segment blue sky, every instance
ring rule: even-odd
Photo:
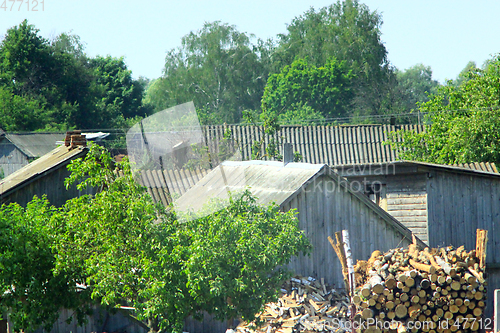
[[[90,56],[101,55],[123,56],[134,77],[143,76],[153,79],[161,75],[166,52],[180,45],[181,38],[191,31],[200,29],[205,21],[219,20],[236,26],[238,30],[254,34],[257,38],[268,39],[286,31],[286,24],[312,6],[318,9],[334,2],[321,0],[302,1],[298,0],[251,0],[160,1],[96,0],[43,0],[43,12],[41,0],[16,0],[12,9],[13,0],[0,0],[0,7],[5,2],[6,8],[0,8],[0,37],[10,27],[18,24],[26,18],[39,29],[43,36],[49,38],[63,32],[73,31],[86,43],[86,51]],[[479,65],[500,51],[500,20],[496,19],[500,11],[500,0],[416,0],[412,1],[392,0],[360,0],[370,8],[383,14],[382,39],[386,46],[390,62],[399,69],[405,69],[419,63],[431,66],[435,80],[454,79],[469,61],[474,61]],[[38,12],[32,11],[34,4],[38,1]]]

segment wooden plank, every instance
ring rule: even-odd
[[[417,195],[413,196],[400,196],[393,198],[395,197],[387,197],[387,201],[388,205],[400,205],[419,204],[426,204],[427,200],[426,199],[426,195],[421,195],[415,196]]]
[[[397,218],[402,217],[408,217],[423,216],[427,216],[427,210],[407,210],[401,211],[403,210],[399,210],[397,211],[389,211],[389,213],[393,216]]]

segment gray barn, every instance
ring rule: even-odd
[[[62,206],[68,199],[79,196],[84,192],[78,191],[75,185],[66,190],[64,180],[71,174],[67,169],[67,165],[74,159],[85,156],[88,150],[85,146],[79,146],[72,148],[63,145],[53,150],[13,173],[0,181],[0,199],[2,204],[16,202],[24,207],[36,195],[39,197],[46,195],[50,203],[56,206]],[[93,191],[91,189],[86,191]]]
[[[56,148],[56,141],[60,140],[64,140],[65,133],[6,133],[2,131],[0,133],[0,166],[4,176],[7,176],[23,167],[32,161],[42,156]]]
[[[294,258],[288,268],[296,273],[306,276],[324,277],[327,282],[343,288],[343,280],[340,263],[326,237],[344,229],[349,229],[353,259],[368,259],[374,250],[386,251],[392,248],[406,246],[411,242],[411,231],[362,194],[352,191],[348,182],[337,175],[325,164],[288,163],[285,167],[282,162],[262,161],[228,162],[226,161],[210,172],[200,181],[175,202],[180,209],[199,208],[209,198],[227,198],[227,191],[236,191],[248,188],[257,198],[257,203],[266,204],[274,202],[284,210],[297,209],[300,228],[305,231],[313,246],[311,257],[303,256]],[[208,319],[203,322],[188,321],[184,330],[191,332],[210,332],[214,326],[220,331],[223,325],[216,326]]]
[[[500,288],[500,175],[493,164],[481,164],[462,166],[450,166],[418,162],[401,161],[392,163],[342,166],[335,169],[338,174],[349,179],[350,183],[368,196],[432,247],[452,245],[456,247],[464,245],[467,250],[475,249],[476,228],[488,230],[487,256],[486,260],[489,282],[487,315],[492,315],[493,289]]]
[[[285,211],[296,208],[301,228],[311,240],[314,248],[310,257],[295,258],[289,267],[298,274],[324,277],[327,282],[343,287],[343,279],[339,262],[326,237],[347,228],[350,232],[354,259],[368,259],[374,250],[384,251],[395,247],[408,245],[411,241],[411,232],[405,226],[375,204],[362,194],[351,190],[349,183],[331,171],[329,167],[323,164],[288,163],[285,167],[282,162],[266,161],[250,161],[238,162],[226,161],[213,170],[176,201],[175,206],[183,210],[199,208],[211,198],[223,199],[227,197],[228,191],[234,192],[248,188],[257,198],[258,203],[266,205],[274,202]]]

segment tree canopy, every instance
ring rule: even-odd
[[[352,114],[374,114],[383,113],[391,107],[386,100],[391,91],[391,79],[393,73],[388,61],[386,48],[382,42],[380,29],[382,22],[382,17],[378,12],[369,10],[367,6],[355,0],[340,1],[316,11],[312,8],[301,16],[295,18],[287,28],[287,33],[279,35],[278,45],[274,53],[275,67],[279,69],[292,63],[294,59],[307,57],[309,62],[317,67],[324,66],[330,58],[334,57],[339,61],[344,61],[347,66],[356,75],[352,77],[352,84],[355,95]]]
[[[143,115],[150,110],[142,105],[142,98],[144,87],[133,79],[122,58],[104,57],[88,58],[84,52],[84,46],[78,36],[65,33],[61,34],[51,41],[40,36],[39,31],[25,20],[19,25],[9,29],[0,44],[0,107],[0,128],[9,131],[63,130],[72,128],[89,129],[98,129],[122,127],[126,124],[125,119]]]
[[[427,102],[429,99],[428,95],[436,93],[440,83],[432,78],[432,69],[428,66],[421,64],[417,64],[403,71],[396,71],[401,101],[405,104],[404,109],[409,110],[418,108],[418,105]]]
[[[476,67],[471,68],[464,74],[465,78],[460,85],[456,86],[452,80],[445,86],[440,88],[437,93],[430,95],[430,100],[420,105],[420,111],[427,113],[426,122],[430,125],[424,133],[406,132],[400,132],[404,140],[398,144],[394,143],[398,149],[401,158],[406,159],[448,164],[478,162],[493,162],[500,163],[500,113],[500,56],[496,55],[482,70]]]
[[[211,23],[205,23],[202,29],[184,36],[180,48],[171,50],[167,54],[163,76],[153,83],[148,92],[148,99],[154,106],[156,111],[193,100],[198,109],[201,120],[204,124],[236,123],[241,120],[243,111],[248,109],[253,110],[260,108],[260,101],[267,76],[267,71],[260,58],[259,47],[250,42],[252,36],[236,30],[236,27],[216,21]]]
[[[267,82],[262,100],[262,105],[263,115],[267,117],[277,117],[281,115],[288,117],[297,110],[307,110],[301,106],[307,106],[325,118],[342,117],[348,114],[352,99],[351,82],[352,72],[348,70],[343,62],[339,62],[333,57],[324,66],[318,67],[308,63],[307,59],[297,59],[289,66],[285,66],[280,73],[271,75]],[[301,116],[309,117],[302,113]]]

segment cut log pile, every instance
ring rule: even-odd
[[[236,329],[237,332],[262,332],[269,333],[273,332],[280,333],[305,332],[345,332],[341,329],[339,330],[340,323],[348,319],[348,313],[349,299],[344,290],[336,290],[325,284],[324,279],[318,280],[311,277],[305,277],[297,276],[284,283],[281,290],[282,296],[275,302],[266,304],[265,310],[257,316],[256,322],[250,323],[241,323]],[[256,328],[256,323],[260,320],[264,323]]]
[[[356,317],[366,321],[397,321],[408,327],[410,322],[431,323],[420,330],[427,332],[477,331],[485,308],[486,287],[485,274],[485,246],[478,246],[477,250],[465,251],[464,247],[428,248],[420,250],[415,242],[406,249],[394,249],[386,253],[375,251],[368,261],[358,261],[355,267],[355,275],[357,288],[352,301],[357,307]],[[449,328],[438,323],[449,322]],[[453,329],[450,326],[456,323],[460,324]],[[485,240],[478,243],[485,244]]]

